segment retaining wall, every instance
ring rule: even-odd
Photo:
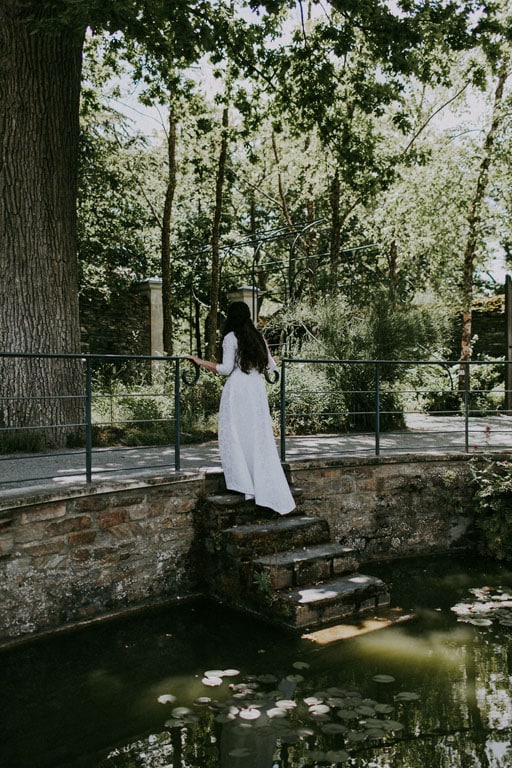
[[[201,567],[200,543],[195,535],[194,512],[205,496],[217,492],[223,476],[219,471],[187,476],[154,477],[114,486],[18,493],[0,503],[0,643],[103,618],[164,601],[189,598],[197,594]],[[467,456],[421,456],[296,462],[288,466],[293,485],[301,488],[301,512],[326,517],[334,540],[357,548],[362,563],[372,559],[445,552],[471,546],[472,513]]]

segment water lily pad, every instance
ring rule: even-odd
[[[394,710],[395,708],[391,705],[383,703],[377,703],[375,706],[375,710],[377,713],[384,714],[391,714]],[[401,695],[399,694],[394,698],[396,699]]]
[[[309,707],[309,711],[311,715],[324,715],[330,713],[330,706],[323,704],[315,704]]]
[[[412,692],[403,691],[394,696],[395,701],[413,701],[421,699],[418,693]]]
[[[211,704],[212,700],[210,697],[199,697],[194,700],[194,705],[199,706],[206,706],[210,704]]]
[[[223,684],[223,680],[221,677],[207,676],[202,678],[202,683],[203,685],[211,687],[217,687]]]
[[[334,708],[341,708],[345,705],[346,701],[344,698],[338,697],[331,697],[327,699],[325,703]]]
[[[285,718],[287,715],[287,710],[283,708],[279,707],[273,707],[267,710],[266,711],[266,712],[269,718],[273,719],[274,718]]]
[[[174,703],[176,700],[176,696],[175,696],[171,694],[164,694],[160,696],[159,696],[157,700],[159,703],[163,704],[170,703]]]
[[[327,734],[342,734],[347,733],[348,730],[346,726],[336,723],[326,723],[321,727],[321,731]]]
[[[173,717],[178,718],[183,717],[191,713],[191,710],[187,707],[177,707],[172,710],[172,713]]]
[[[343,709],[337,710],[337,716],[344,720],[351,720],[358,719],[358,715],[354,710],[345,708]]]
[[[378,675],[374,675],[372,679],[374,682],[386,684],[395,682],[395,678],[393,676],[384,674],[376,674]]]
[[[374,715],[376,710],[372,707],[366,706],[358,706],[355,711],[359,714],[364,716],[368,716],[370,717]]]
[[[303,699],[304,703],[308,706],[310,706],[323,703],[323,700],[315,696],[311,696]]]
[[[220,672],[222,673],[217,676],[224,677],[234,677],[240,674],[240,671],[236,669],[227,669]]]
[[[287,681],[294,683],[299,683],[304,681],[304,677],[298,674],[294,675],[292,674],[293,675],[288,675],[286,678]]]
[[[377,729],[372,729],[367,731],[367,738],[373,740],[379,740],[383,738],[385,738],[386,734],[385,731]]]
[[[326,758],[328,762],[330,761],[331,763],[340,764],[346,763],[350,759],[350,755],[346,752],[342,750],[337,751],[328,751],[326,754]]]
[[[310,665],[309,663],[302,661],[297,661],[292,664],[293,668],[297,669],[301,669],[306,670],[304,669],[309,669]]]
[[[171,718],[165,722],[165,727],[169,728],[170,729],[183,727],[184,724],[182,720],[174,718]]]
[[[346,740],[352,743],[356,743],[364,741],[367,737],[366,732],[360,731],[348,731],[345,736]]]
[[[383,721],[376,718],[368,718],[364,720],[364,724],[366,729],[381,728],[382,726]]]
[[[387,731],[399,731],[404,728],[403,724],[397,721],[389,720],[382,720],[381,726]]]
[[[331,687],[327,689],[327,693],[331,696],[337,696],[344,697],[348,694],[345,690],[338,687]]]
[[[288,699],[281,699],[275,702],[276,707],[278,707],[284,709],[294,709],[297,705],[297,704],[294,700]]]
[[[472,617],[464,620],[467,622],[465,623],[469,623],[475,626],[491,626],[492,624],[492,620],[487,618],[479,617]]]
[[[214,678],[223,676],[223,670],[209,670],[205,672],[204,673],[204,677],[210,677]]]
[[[245,720],[253,720],[258,719],[261,715],[261,711],[257,709],[249,708],[251,709],[244,709],[239,712],[239,717]]]

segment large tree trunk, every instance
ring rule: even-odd
[[[172,208],[176,187],[176,145],[177,123],[174,114],[173,106],[171,105],[169,120],[169,132],[167,140],[168,156],[168,175],[162,222],[161,243],[162,302],[163,306],[163,346],[165,354],[173,356],[173,328],[172,305],[172,272],[170,246]]]
[[[40,26],[32,30],[25,21],[28,14],[37,15],[41,5],[37,2],[22,3],[18,0],[3,0],[0,6],[0,352],[51,353],[77,353],[80,349],[76,253],[76,199],[82,42],[83,34],[73,34],[61,28],[52,33]],[[0,406],[0,426],[14,428],[41,425],[46,442],[61,443],[83,418],[81,377],[77,360],[1,359],[2,398]],[[54,425],[69,425],[55,430]]]
[[[495,92],[491,125],[485,139],[476,187],[471,201],[468,216],[468,232],[464,254],[462,285],[462,322],[460,367],[459,380],[459,389],[464,390],[466,379],[466,364],[471,358],[473,281],[474,277],[474,265],[481,222],[481,209],[488,183],[488,174],[492,156],[492,152],[501,116],[504,88],[509,72],[504,69],[500,72]]]

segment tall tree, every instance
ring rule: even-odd
[[[0,5],[0,115],[0,350],[7,352],[42,353],[75,353],[79,351],[80,335],[79,329],[76,248],[76,204],[81,52],[85,28],[81,26],[34,33],[34,23],[44,24],[50,17],[45,4],[4,0]],[[0,421],[4,426],[16,428],[28,423],[34,426],[42,424],[64,425],[81,421],[79,404],[80,380],[74,363],[12,358],[3,360],[0,372],[3,394]],[[59,429],[47,436],[51,442],[59,442]],[[65,438],[68,428],[62,428],[61,437]],[[20,400],[27,392],[31,399]]]
[[[481,160],[474,190],[470,202],[467,220],[468,225],[467,236],[464,252],[462,283],[462,319],[461,352],[460,359],[462,364],[466,363],[471,359],[472,319],[472,308],[475,258],[481,225],[481,212],[487,189],[490,167],[493,155],[493,150],[501,120],[504,98],[505,84],[510,74],[510,62],[508,58],[503,62],[498,74],[494,95],[491,123],[486,134],[481,154]],[[459,380],[459,386],[463,390],[466,377],[466,368],[462,365]]]
[[[171,49],[194,61],[206,47],[214,46],[215,6],[203,0],[191,4],[185,0],[178,0],[170,4],[154,0],[139,6],[128,0],[82,0],[0,0],[0,115],[0,254],[0,349],[11,352],[79,352],[80,340],[78,310],[76,247],[76,199],[82,47],[87,26],[122,32],[147,42],[164,57]],[[8,426],[32,423],[36,416],[45,423],[80,423],[80,378],[69,363],[35,368],[25,364],[3,362],[2,376],[5,399],[0,420]],[[31,400],[20,401],[21,392],[31,392]],[[28,404],[34,402],[34,414]]]

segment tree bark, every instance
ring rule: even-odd
[[[330,191],[331,223],[330,254],[330,274],[329,279],[332,291],[335,291],[337,284],[341,238],[340,201],[340,186],[339,169],[337,168],[331,182]]]
[[[480,166],[474,193],[470,205],[468,216],[468,232],[464,254],[462,282],[462,322],[460,367],[459,376],[459,390],[464,390],[466,379],[466,363],[471,359],[472,351],[471,343],[472,335],[472,310],[474,271],[474,266],[481,221],[481,209],[488,183],[488,174],[497,131],[500,122],[505,84],[510,72],[504,68],[499,74],[495,92],[491,125],[485,139]]]
[[[222,211],[224,182],[227,159],[228,144],[229,111],[227,106],[223,108],[222,123],[222,134],[216,180],[215,206],[211,242],[212,253],[210,295],[210,309],[208,317],[207,340],[207,358],[213,360],[216,354],[217,342],[220,277],[220,235]]]
[[[0,11],[0,351],[32,353],[78,353],[80,349],[76,247],[76,208],[81,64],[84,29],[79,33],[61,28],[51,32],[41,26],[32,29],[26,19],[31,14],[40,20],[40,3],[3,0]],[[83,420],[80,362],[73,360],[4,358],[1,362],[2,398],[0,409],[0,424],[5,427],[42,426],[46,442],[62,444],[72,427]]]
[[[176,187],[176,148],[177,122],[171,104],[169,119],[169,132],[167,141],[168,157],[168,175],[162,220],[161,243],[161,263],[163,318],[163,348],[166,355],[173,355],[173,327],[172,304],[172,273],[170,239],[171,229],[172,208]]]

